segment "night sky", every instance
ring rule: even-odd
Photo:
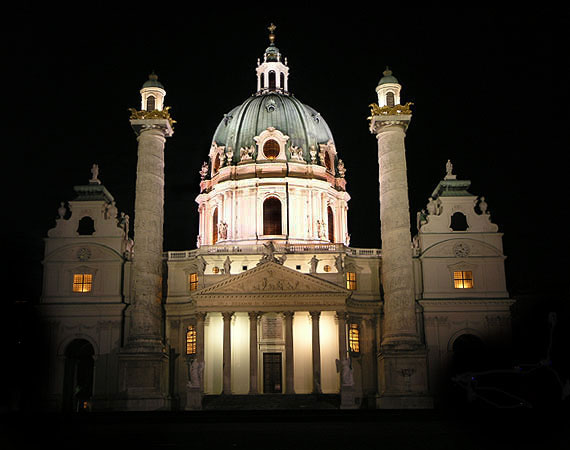
[[[350,195],[348,223],[352,247],[380,247],[377,150],[375,137],[368,131],[369,104],[377,101],[375,88],[387,65],[403,86],[402,101],[415,103],[406,142],[412,230],[415,234],[415,212],[425,207],[428,197],[445,174],[445,162],[450,158],[458,178],[472,180],[471,193],[485,196],[493,220],[504,234],[508,286],[511,294],[542,293],[556,306],[567,293],[568,261],[566,164],[562,159],[568,148],[568,75],[567,66],[570,22],[568,9],[497,10],[487,9],[392,9],[367,3],[360,8],[309,7],[249,8],[194,10],[160,2],[138,3],[98,3],[89,10],[77,3],[72,7],[24,5],[12,18],[22,25],[7,40],[7,77],[13,124],[5,131],[15,143],[3,149],[9,160],[5,168],[5,223],[10,233],[7,248],[28,270],[14,263],[12,299],[36,302],[41,292],[41,264],[44,236],[54,224],[59,202],[73,199],[73,185],[88,183],[93,162],[100,166],[99,178],[115,198],[118,208],[133,217],[137,141],[129,123],[129,107],[141,108],[139,90],[153,70],[167,89],[166,101],[176,122],[174,135],[166,143],[165,250],[195,249],[198,217],[195,198],[199,191],[199,167],[206,160],[213,134],[223,115],[253,94],[256,88],[255,66],[268,44],[268,25],[276,24],[276,45],[288,59],[290,91],[301,101],[319,111],[332,130],[339,155],[347,169],[347,189]]]

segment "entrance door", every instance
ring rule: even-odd
[[[282,353],[263,353],[263,393],[282,393]]]

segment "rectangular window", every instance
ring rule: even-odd
[[[351,323],[350,325],[349,323],[349,348],[350,352],[355,353],[359,353],[360,349],[359,325],[355,323]]]
[[[194,325],[189,325],[187,329],[186,336],[186,354],[188,355],[192,355],[196,354],[197,346],[197,336],[196,329]]]
[[[189,275],[189,289],[190,291],[197,290],[198,288],[198,275],[197,273],[193,273]]]
[[[350,290],[356,290],[357,288],[356,277],[356,273],[354,272],[346,272],[346,288]]]
[[[79,274],[73,274],[73,292],[82,293],[91,292],[92,288],[92,280],[93,274],[85,274],[81,273]]]
[[[454,283],[454,288],[459,289],[468,289],[473,288],[473,278],[472,271],[454,271],[453,275]]]

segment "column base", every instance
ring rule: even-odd
[[[119,397],[116,402],[118,409],[129,411],[145,411],[168,410],[172,409],[172,400],[168,392],[168,379],[169,357],[167,351],[144,351],[126,348],[121,351],[118,356],[119,368]]]
[[[433,408],[433,399],[429,392],[428,385],[427,362],[427,350],[422,347],[411,349],[401,349],[391,348],[387,350],[384,346],[379,354],[378,359],[379,395],[376,402],[377,409],[428,409]]]
[[[355,389],[354,385],[342,385],[340,391],[340,409],[358,409],[359,405],[356,400]]]

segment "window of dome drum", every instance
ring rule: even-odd
[[[350,323],[348,332],[349,342],[349,349],[351,353],[359,353],[360,349],[360,344],[359,325],[356,323]]]
[[[271,89],[275,89],[276,87],[276,75],[274,71],[270,71],[269,74],[269,88]]]
[[[155,97],[151,95],[147,99],[147,109],[148,111],[152,111],[155,110]]]
[[[217,154],[214,160],[213,165],[213,174],[215,174],[219,171],[220,165],[220,158],[219,154]]]
[[[281,222],[282,220],[281,205],[281,201],[274,197],[269,197],[264,201],[263,206],[263,235],[278,235],[282,234]]]
[[[80,274],[74,274],[73,279],[73,292],[84,293],[91,292],[92,288],[92,280],[93,274],[78,273]]]
[[[214,211],[212,218],[212,245],[216,244],[216,243],[218,239],[218,212],[217,207]]]
[[[346,288],[350,290],[356,290],[357,283],[356,278],[356,273],[354,272],[346,272]]]
[[[334,242],[334,215],[331,207],[329,206],[327,207],[328,229],[328,238],[330,242]]]
[[[187,329],[186,336],[186,354],[188,355],[192,355],[196,354],[197,346],[197,334],[196,329],[194,325],[189,325]]]
[[[332,171],[332,165],[330,156],[328,152],[326,152],[325,155],[325,165],[327,170]]]
[[[215,266],[214,268],[213,266],[212,272],[216,274],[219,273],[220,270],[219,267]]]
[[[274,140],[270,139],[264,144],[263,149],[263,153],[267,159],[272,159],[270,160],[277,158],[280,152],[280,148],[278,142]]]
[[[331,266],[329,265],[325,265],[323,268],[324,271],[326,272],[330,272],[331,270]]]
[[[191,273],[189,276],[189,289],[190,291],[197,290],[198,286],[198,274],[196,273]]]
[[[468,289],[473,288],[473,278],[472,271],[454,271],[453,275],[454,283],[454,288],[459,289]]]

